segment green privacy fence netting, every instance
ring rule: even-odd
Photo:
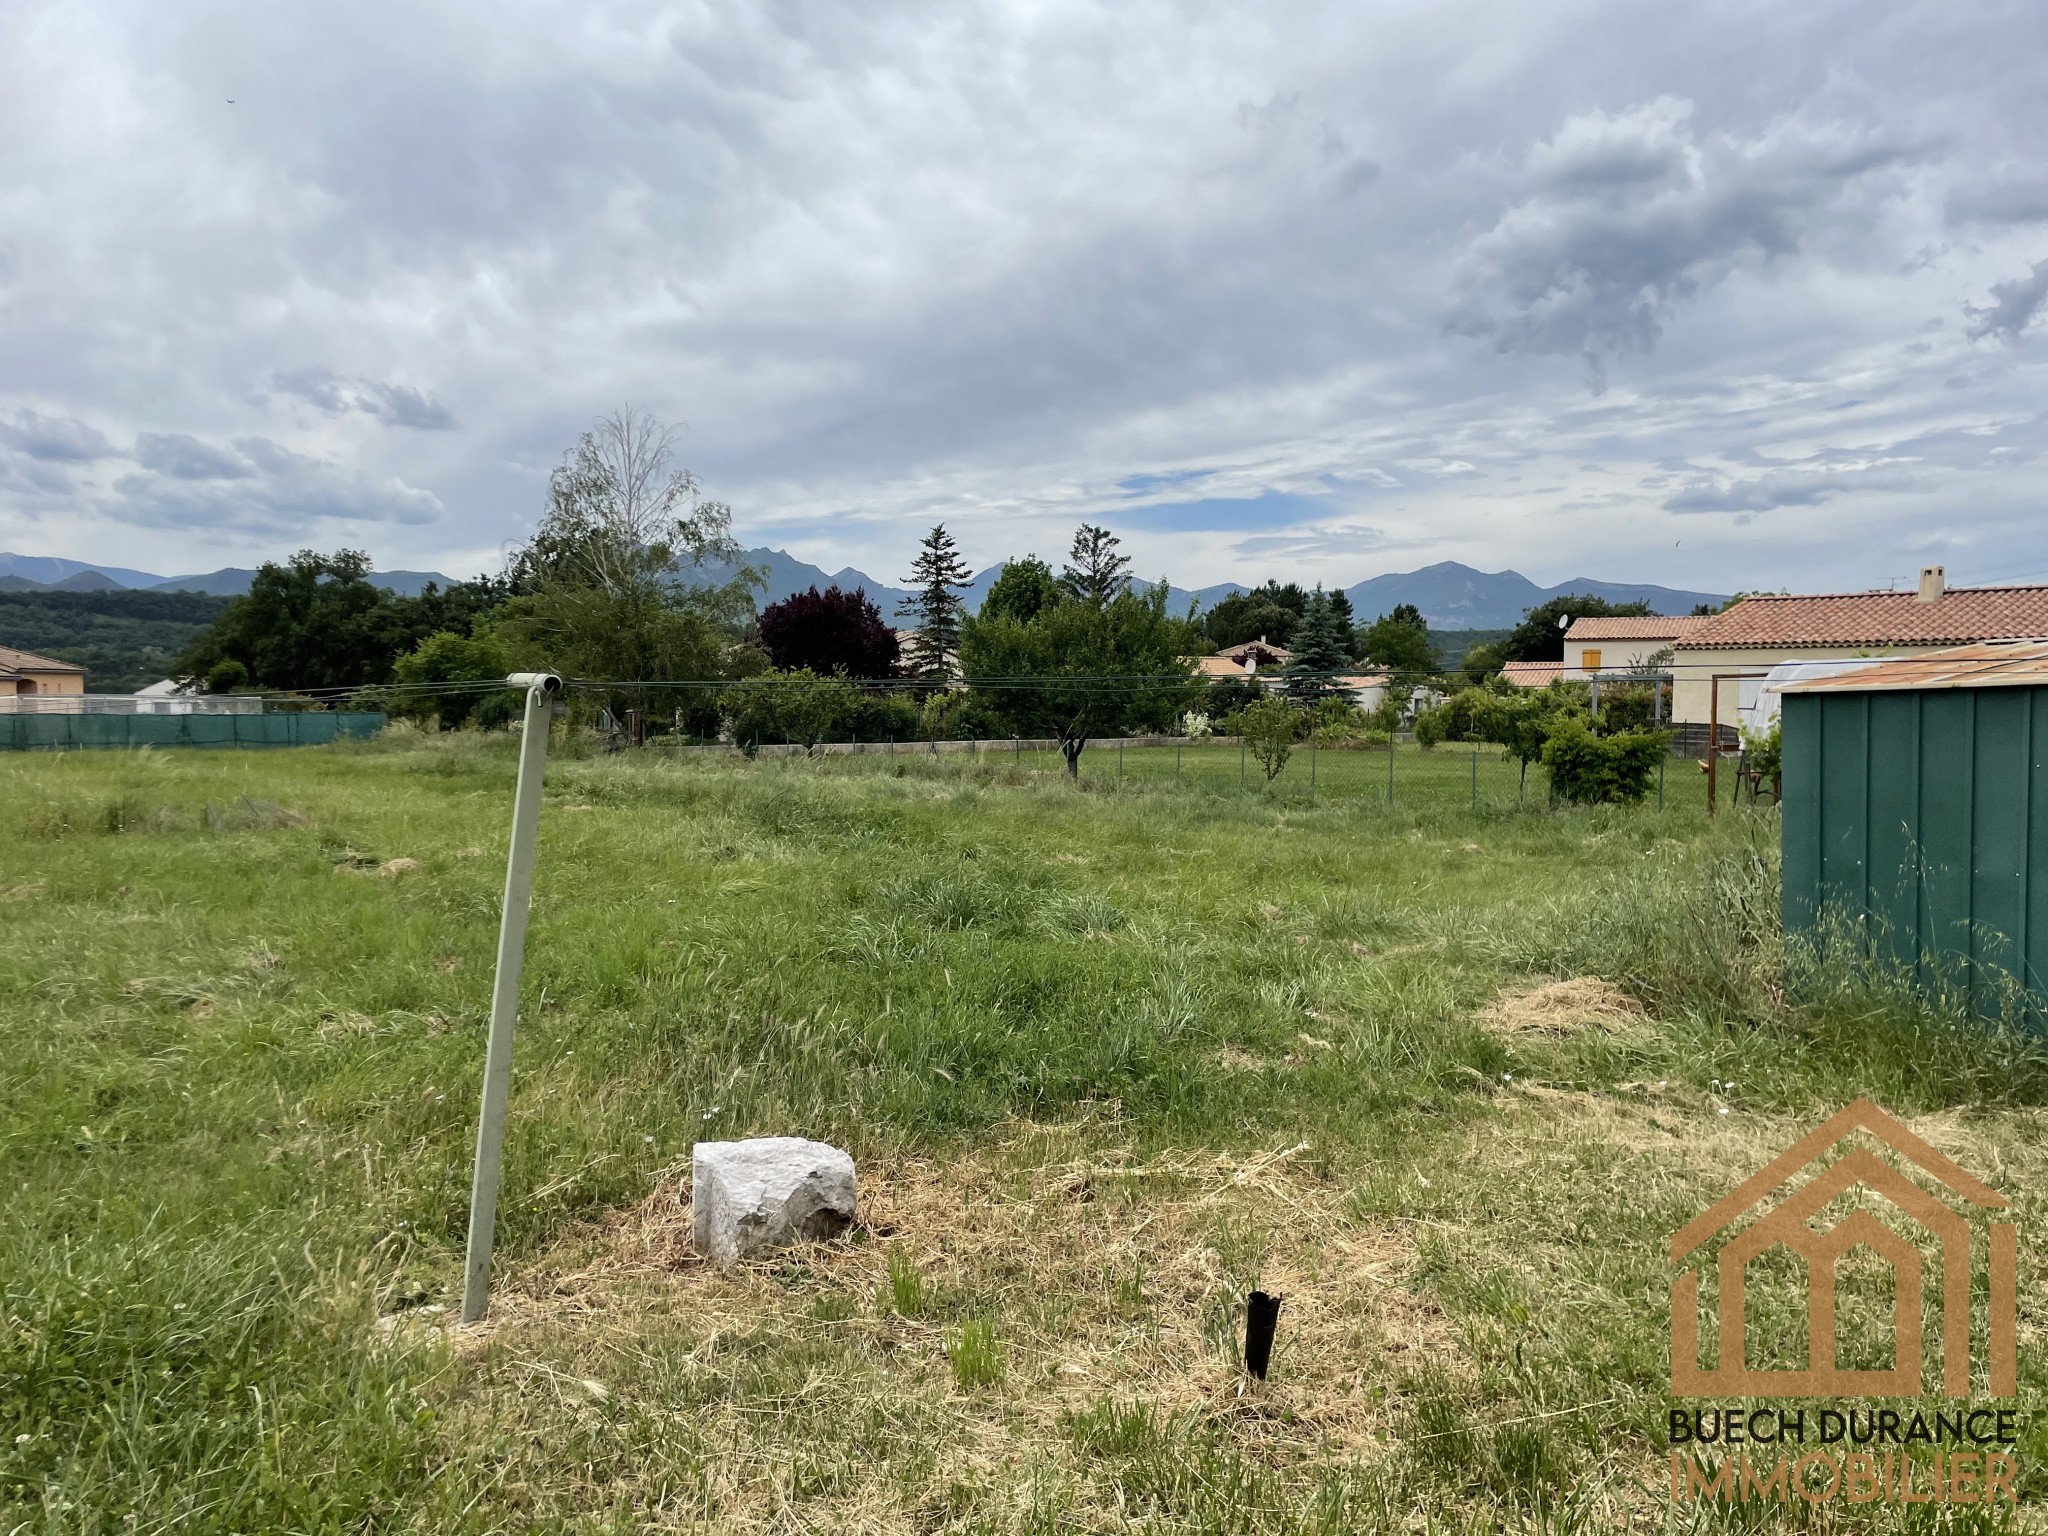
[[[0,715],[0,750],[198,746],[203,747],[277,747],[326,744],[343,735],[359,738],[375,735],[389,720],[382,712],[307,712],[263,714],[67,714],[49,713]]]

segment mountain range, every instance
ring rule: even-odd
[[[1513,571],[1487,573],[1456,562],[1443,562],[1411,572],[1382,574],[1344,588],[1359,622],[1370,622],[1403,602],[1417,607],[1432,628],[1457,630],[1512,628],[1529,607],[1566,594],[1597,596],[1613,602],[1645,601],[1658,614],[1683,614],[1700,604],[1720,605],[1724,595],[1581,577],[1546,588]],[[82,591],[133,590],[188,591],[230,597],[247,591],[254,572],[240,567],[173,577],[52,557],[0,553],[0,591]],[[831,573],[776,549],[744,550],[740,560],[763,571],[766,583],[756,598],[763,606],[814,586],[862,590],[892,619],[914,594],[849,567]],[[1168,588],[1169,609],[1184,613],[1190,604],[1204,610],[1228,595],[1249,590],[1241,583],[1227,582],[1198,589]],[[375,584],[402,596],[416,596],[430,581],[447,587],[453,579],[439,572],[401,571],[374,572]],[[969,611],[975,610],[1004,567],[1001,563],[977,573],[962,594]],[[707,567],[701,576],[714,581],[728,577],[731,567]]]
[[[255,574],[253,569],[225,568],[207,573],[167,577],[125,568],[98,565],[59,557],[29,556],[0,552],[0,592],[43,591],[86,592],[125,590],[183,591],[219,596],[233,596],[246,593]],[[439,573],[396,570],[374,573],[375,584],[400,596],[417,596],[430,581],[447,587],[452,579]]]
[[[1434,630],[1512,629],[1528,608],[1562,595],[1596,596],[1616,603],[1643,601],[1659,614],[1683,615],[1699,604],[1722,605],[1727,595],[1581,577],[1545,588],[1514,571],[1486,572],[1455,562],[1443,562],[1411,572],[1379,575],[1344,588],[1358,622],[1368,623],[1403,603],[1415,605]],[[766,605],[813,586],[863,590],[889,618],[914,596],[908,589],[878,581],[851,567],[830,574],[781,550],[745,550],[742,561],[766,572],[766,583],[757,600]],[[1168,584],[1169,611],[1205,610],[1229,595],[1250,590],[1241,583],[1227,582],[1190,590]],[[977,573],[962,593],[964,605],[974,612],[1004,567],[999,563]],[[704,571],[710,579],[719,580],[730,574],[730,567]]]

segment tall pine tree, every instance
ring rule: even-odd
[[[1106,529],[1084,523],[1076,532],[1062,576],[1063,584],[1076,599],[1091,603],[1100,610],[1130,586],[1130,558],[1116,553],[1120,541]]]
[[[1282,674],[1288,696],[1304,703],[1314,703],[1339,691],[1333,677],[1346,671],[1350,664],[1351,631],[1319,584],[1309,599],[1301,623],[1294,635],[1293,656]]]
[[[917,592],[904,610],[916,618],[916,637],[909,649],[908,666],[915,675],[932,678],[950,677],[953,668],[948,656],[957,652],[962,608],[956,590],[971,581],[971,573],[960,558],[956,544],[942,525],[936,525],[921,543],[908,582]]]

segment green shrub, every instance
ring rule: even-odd
[[[1599,712],[1595,727],[1602,735],[1617,735],[1648,730],[1653,727],[1656,710],[1655,686],[1644,683],[1608,683],[1602,685],[1599,696]]]
[[[247,667],[241,662],[232,658],[216,662],[206,675],[206,692],[216,694],[229,693],[248,686],[250,677]]]
[[[1638,803],[1648,794],[1659,763],[1669,750],[1668,732],[1630,732],[1597,737],[1582,717],[1572,714],[1555,717],[1546,729],[1541,758],[1559,795],[1575,804]]]
[[[1745,765],[1775,785],[1780,780],[1782,771],[1782,721],[1774,720],[1767,732],[1759,733],[1745,731],[1743,735],[1743,753]]]
[[[1414,735],[1418,746],[1425,751],[1433,749],[1449,737],[1449,707],[1441,705],[1418,712],[1414,722]]]
[[[1334,693],[1323,698],[1307,709],[1302,720],[1307,735],[1320,744],[1330,746],[1357,740],[1366,727],[1366,715],[1349,696]]]
[[[845,719],[854,711],[858,694],[844,679],[820,676],[806,667],[783,671],[773,671],[742,681],[726,692],[720,702],[734,740],[749,748],[761,742],[796,743],[811,749],[821,742],[843,739]]]
[[[423,720],[436,717],[442,729],[456,729],[473,720],[486,726],[501,725],[510,717],[516,694],[482,690],[474,685],[503,680],[511,668],[502,647],[492,638],[476,638],[445,631],[428,636],[414,651],[398,657],[394,664],[395,681],[405,688],[392,696],[391,712],[402,717]],[[449,685],[445,690],[432,687],[437,684]]]
[[[849,703],[840,724],[847,740],[861,742],[897,741],[915,739],[921,728],[920,710],[915,696],[899,693],[857,693]]]

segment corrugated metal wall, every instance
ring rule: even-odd
[[[129,714],[22,714],[0,717],[0,750],[48,750],[153,746],[265,747],[324,744],[341,735],[367,737],[378,733],[389,720],[384,713],[311,711],[264,714]]]
[[[2048,687],[1788,694],[1783,713],[1783,915],[1788,932],[1811,927],[1823,903],[1866,920],[1880,950],[1921,973],[1969,974],[1982,1007],[1994,991],[1978,967],[1993,966],[2048,995]]]

